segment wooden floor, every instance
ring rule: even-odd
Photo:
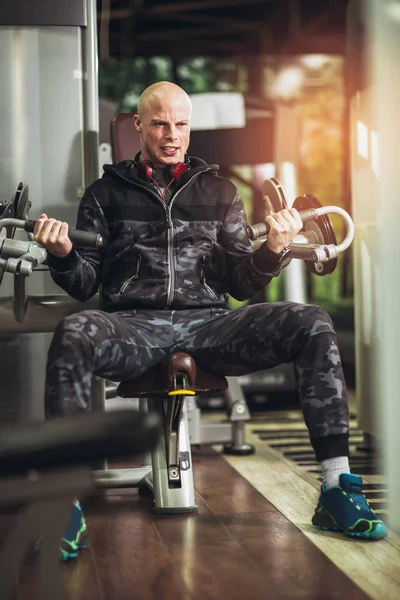
[[[199,513],[195,516],[153,516],[146,508],[146,499],[140,499],[136,490],[115,490],[89,497],[83,504],[90,534],[91,546],[81,552],[79,559],[61,566],[68,600],[199,600],[308,599],[332,599],[361,600],[369,597],[296,526],[279,511],[220,455],[211,448],[194,451],[194,469]],[[38,596],[35,581],[36,554],[28,555],[20,572],[17,600],[35,600]],[[0,514],[0,534],[2,539],[18,518],[18,512]]]

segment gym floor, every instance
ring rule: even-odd
[[[256,453],[249,457],[224,457],[218,447],[194,449],[193,454],[198,516],[158,516],[148,512],[148,499],[139,497],[137,490],[114,490],[93,493],[83,501],[91,542],[90,547],[82,551],[78,560],[61,566],[67,600],[244,600],[256,598],[281,599],[333,599],[360,600],[369,598],[391,600],[400,598],[400,537],[391,532],[389,539],[379,542],[364,542],[347,539],[340,535],[313,530],[310,521],[318,495],[318,471],[313,460],[300,411],[288,410],[266,414],[257,414],[247,426],[248,439],[256,446]],[[367,484],[367,496],[385,521],[386,516],[385,483],[373,455],[368,455],[358,448],[361,433],[353,422],[351,469],[362,474]],[[17,600],[35,600],[38,596],[35,580],[37,555],[30,553],[20,571]],[[0,514],[0,534],[2,539],[18,518],[18,510]]]

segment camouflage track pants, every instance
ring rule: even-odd
[[[303,414],[318,460],[348,453],[348,408],[347,395],[336,337],[330,317],[324,310],[316,306],[286,302],[254,304],[231,312],[223,308],[208,308],[173,311],[157,310],[136,310],[111,313],[89,310],[68,316],[56,328],[48,355],[46,386],[46,409],[48,416],[72,414],[89,408],[92,373],[115,381],[130,379],[141,374],[174,350],[189,352],[200,366],[217,374],[240,375],[270,368],[293,360]]]

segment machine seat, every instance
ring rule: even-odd
[[[181,374],[186,377],[188,388],[198,394],[206,394],[212,392],[218,392],[227,390],[228,386],[228,380],[224,377],[215,375],[202,369],[194,360],[190,355],[180,352],[176,352],[164,358],[164,359],[142,375],[134,379],[119,384],[117,391],[118,396],[128,398],[133,398],[142,396],[159,395],[165,395],[169,392],[174,389],[174,381],[176,375]]]
[[[0,427],[0,476],[12,476],[23,475],[32,470],[55,469],[98,461],[105,458],[130,456],[134,454],[142,454],[153,449],[156,445],[160,429],[160,419],[153,413],[144,414],[129,410],[104,413],[95,412],[60,418],[38,423],[4,426]]]

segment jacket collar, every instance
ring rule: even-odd
[[[115,165],[109,164],[104,165],[103,169],[104,171],[102,178],[112,177],[138,184],[147,188],[153,191],[153,186],[149,183],[138,177],[136,170],[135,164],[133,160],[125,160]],[[178,188],[190,181],[196,174],[203,172],[209,172],[217,176],[219,168],[218,165],[207,165],[207,163],[201,159],[196,157],[190,157],[190,168],[180,177]]]

